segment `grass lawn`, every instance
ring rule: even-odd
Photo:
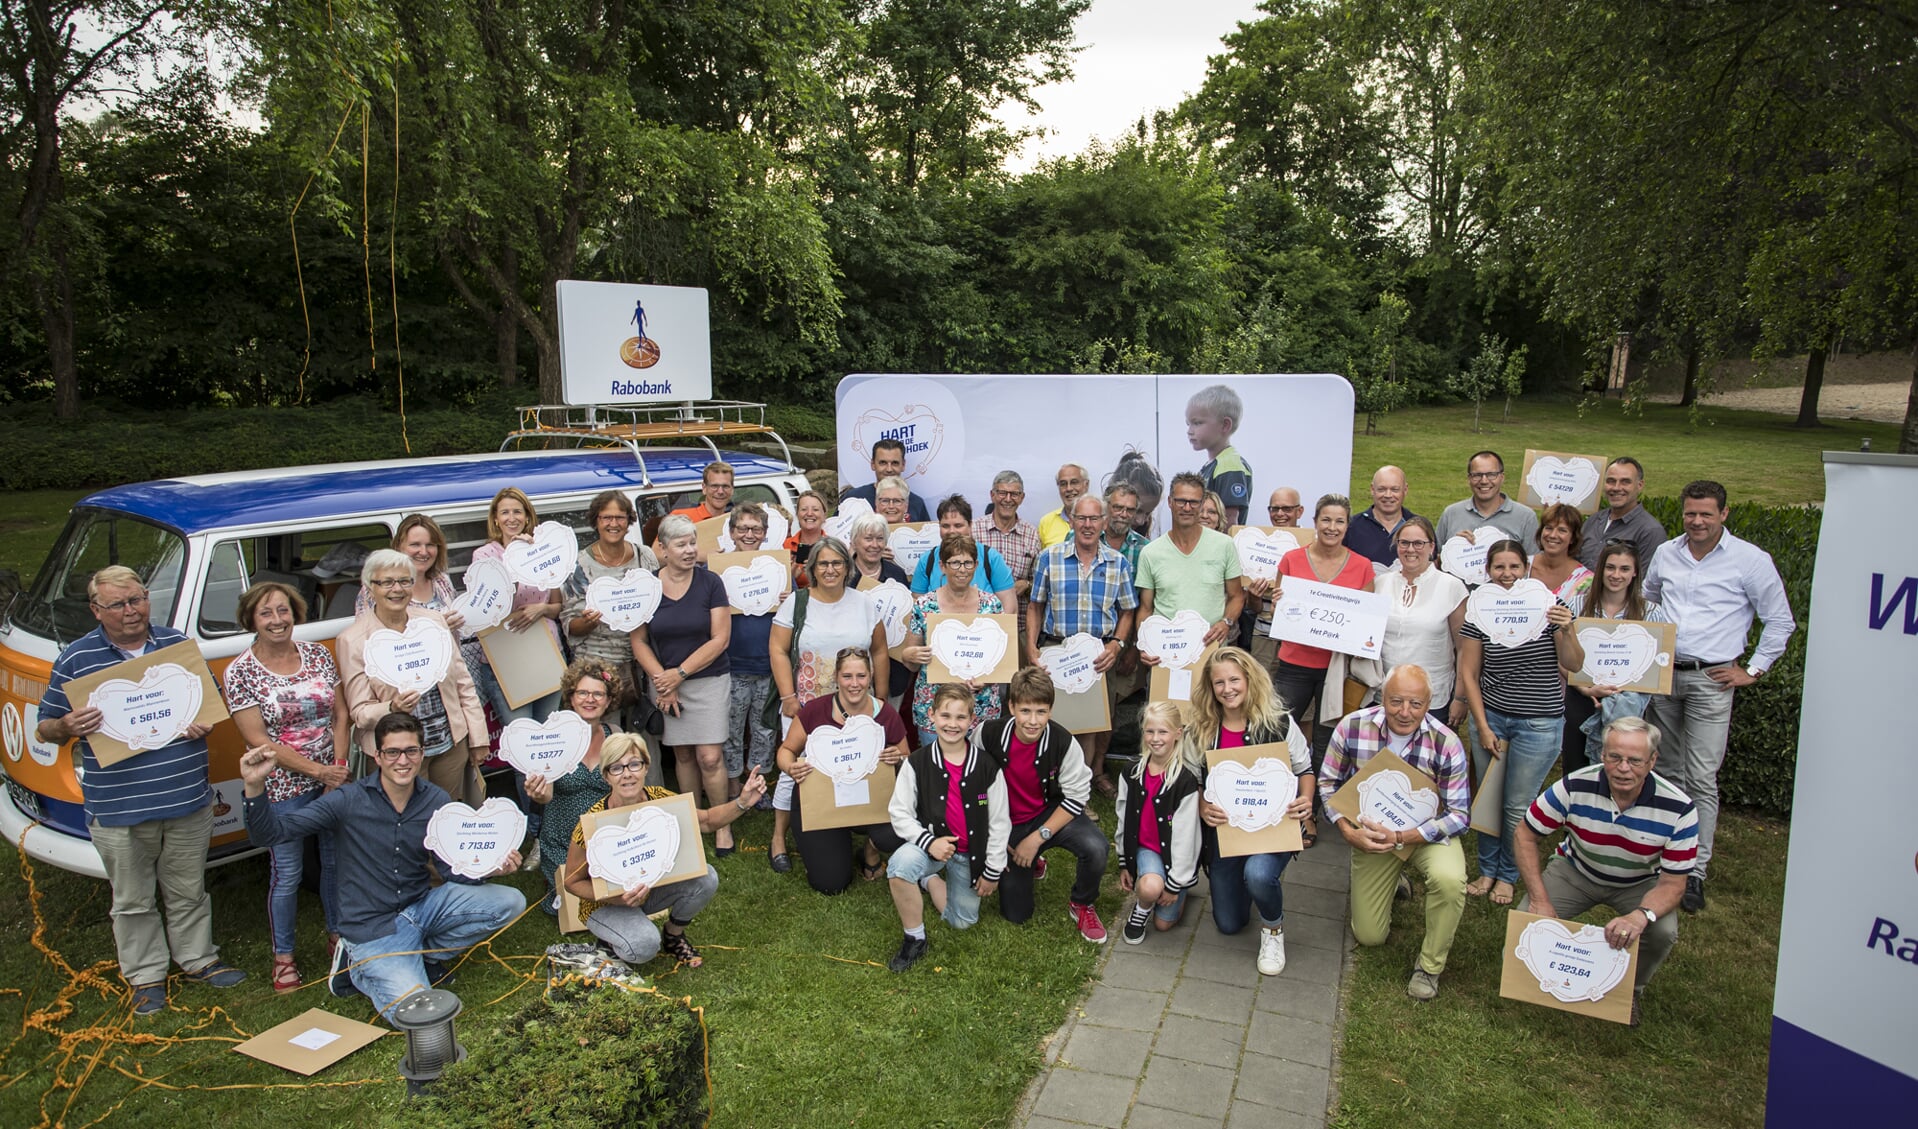
[[[1624,1129],[1637,1126],[1754,1127],[1763,1125],[1770,1024],[1787,843],[1786,826],[1770,819],[1726,811],[1718,827],[1708,910],[1683,919],[1677,944],[1646,992],[1638,1030],[1498,997],[1505,916],[1482,899],[1469,899],[1436,1002],[1416,1004],[1404,992],[1423,926],[1416,900],[1396,903],[1392,936],[1383,947],[1360,951],[1349,981],[1335,1129],[1454,1129],[1459,1126],[1551,1126],[1555,1129]],[[1610,917],[1601,909],[1583,920],[1602,922]]]
[[[896,1126],[1001,1126],[1040,1063],[1044,1044],[1088,982],[1099,949],[1077,937],[1063,911],[1073,869],[1069,856],[1054,858],[1032,923],[1011,927],[989,906],[980,925],[962,934],[931,921],[931,957],[904,977],[883,968],[901,934],[883,882],[859,883],[836,899],[817,895],[805,884],[802,865],[782,877],[766,866],[771,815],[755,813],[740,821],[741,842],[761,847],[720,860],[721,893],[689,931],[707,959],[704,967],[660,974],[656,986],[706,1008],[717,1127]],[[248,982],[229,991],[174,985],[170,1009],[156,1020],[129,1023],[125,1003],[89,988],[72,995],[73,1013],[15,1037],[28,1015],[54,1007],[67,976],[28,941],[34,925],[15,851],[6,848],[0,871],[0,986],[17,989],[0,1000],[0,1126],[86,1125],[109,1114],[115,1126],[175,1127],[189,1122],[289,1126],[378,1125],[403,1099],[396,1066],[404,1044],[389,1036],[329,1069],[315,1081],[379,1080],[367,1085],[305,1089],[300,1078],[230,1051],[231,1044],[316,1006],[366,1020],[371,1010],[363,999],[335,1000],[317,983],[284,998],[270,990],[264,859],[248,860],[213,871],[215,930],[224,958],[251,973]],[[469,1049],[498,1035],[487,1023],[518,1001],[492,1002],[519,986],[545,946],[560,939],[552,920],[533,909],[495,944],[505,965],[478,956],[461,965],[454,989],[466,1007],[456,1030]],[[43,867],[35,870],[48,945],[79,971],[91,966],[115,983],[107,885]],[[301,900],[299,963],[311,982],[324,970],[324,938],[316,896]],[[139,1083],[134,1076],[176,1086],[291,1086],[183,1093]],[[1109,919],[1119,906],[1111,880],[1100,908]],[[532,896],[536,875],[514,880]],[[148,1033],[172,1039],[134,1043]]]

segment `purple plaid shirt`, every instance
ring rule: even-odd
[[[1041,548],[1037,531],[1031,523],[1020,519],[1010,532],[1000,531],[989,509],[986,514],[975,521],[973,532],[976,540],[998,551],[1012,572],[1016,580],[1030,581],[1033,576],[1035,559]]]
[[[1462,834],[1469,826],[1471,804],[1468,762],[1461,740],[1445,725],[1428,712],[1401,758],[1430,777],[1440,786],[1441,813],[1416,829],[1428,843],[1436,843]],[[1374,706],[1350,714],[1335,727],[1317,784],[1330,821],[1338,821],[1340,815],[1329,807],[1333,794],[1375,754],[1388,745],[1384,706]]]

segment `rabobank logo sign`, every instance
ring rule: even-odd
[[[966,451],[965,419],[957,399],[945,384],[920,378],[896,376],[862,382],[847,391],[838,411],[841,419],[850,421],[850,427],[842,427],[839,465],[844,484],[862,485],[871,480],[870,462],[873,445],[882,440],[897,440],[905,449],[904,476],[913,491],[928,499],[941,498],[960,488],[960,470]]]
[[[701,400],[712,398],[710,330],[707,291],[693,288],[564,280],[557,285],[563,396],[568,404]]]

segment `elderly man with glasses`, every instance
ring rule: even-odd
[[[1022,477],[1016,471],[1004,470],[994,477],[991,506],[974,522],[973,535],[978,543],[998,552],[1012,572],[1021,634],[1020,645],[1022,654],[1027,642],[1024,632],[1025,609],[1033,584],[1035,562],[1042,548],[1036,528],[1019,517],[1019,508],[1025,497]]]
[[[422,776],[423,726],[412,714],[396,710],[381,717],[374,729],[377,771],[324,795],[300,811],[280,815],[266,799],[263,785],[274,764],[270,750],[252,747],[241,759],[245,822],[252,843],[263,848],[326,830],[335,833],[340,941],[329,982],[334,995],[367,994],[381,1017],[390,1020],[393,1009],[408,996],[446,978],[449,958],[499,932],[525,910],[525,896],[514,887],[467,879],[439,866],[443,883],[432,885],[433,857],[423,843],[429,821],[452,797]],[[519,851],[510,851],[494,875],[510,874],[520,867]]]
[[[105,766],[87,738],[102,728],[103,712],[87,702],[71,703],[66,684],[187,639],[179,629],[151,623],[148,592],[137,572],[117,564],[96,571],[88,581],[88,606],[100,626],[74,642],[57,657],[39,706],[38,739],[55,745],[77,740],[83,804],[89,831],[112,890],[111,914],[119,964],[136,1016],[156,1013],[166,1006],[169,962],[178,963],[189,982],[225,988],[242,982],[246,974],[222,962],[212,938],[212,904],[204,883],[214,799],[208,776],[207,726],[190,723],[174,741]],[[167,903],[164,924],[156,897],[156,887]]]

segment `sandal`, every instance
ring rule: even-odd
[[[1515,888],[1511,883],[1500,881],[1493,885],[1490,893],[1489,900],[1494,905],[1506,906],[1511,905],[1514,899]]]
[[[1487,876],[1482,876],[1465,886],[1464,892],[1470,897],[1483,897],[1490,891],[1493,885],[1493,880]]]
[[[1302,826],[1301,835],[1302,849],[1309,849],[1315,845],[1319,836],[1316,818],[1309,818]]]
[[[678,962],[688,967],[697,968],[703,964],[703,960],[698,951],[689,941],[683,932],[674,933],[662,930],[661,937],[661,950],[671,956]]]
[[[883,858],[878,862],[868,864],[862,861],[858,865],[863,880],[870,882],[876,881],[884,875],[885,860]]]
[[[1110,797],[1116,796],[1117,789],[1112,780],[1103,774],[1095,778],[1093,788],[1103,796]]]
[[[292,955],[275,954],[273,962],[272,977],[272,986],[276,992],[285,993],[297,990],[302,986],[302,979]]]

